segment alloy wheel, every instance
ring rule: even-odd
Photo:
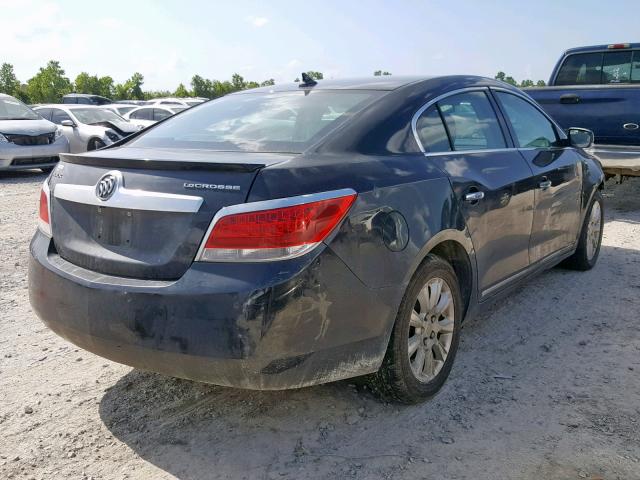
[[[408,353],[411,370],[418,381],[425,383],[431,381],[437,376],[447,359],[453,338],[455,313],[453,296],[450,287],[442,278],[434,277],[429,280],[419,292],[412,311],[409,324]]]
[[[590,261],[594,256],[598,248],[600,242],[601,224],[601,209],[599,201],[595,201],[592,207],[587,229],[586,248],[587,257]]]

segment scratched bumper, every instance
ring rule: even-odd
[[[253,389],[281,389],[301,387],[369,373],[376,370],[381,363],[399,300],[396,289],[373,290],[366,288],[327,246],[304,257],[283,262],[250,264],[212,264],[196,263],[177,281],[148,281],[105,276],[74,266],[56,254],[49,238],[37,232],[32,241],[29,274],[30,299],[35,312],[53,331],[75,344],[108,359],[142,369],[214,384]]]

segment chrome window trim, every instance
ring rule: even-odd
[[[222,207],[214,216],[202,240],[194,261],[206,261],[209,263],[227,263],[244,262],[241,260],[231,260],[227,262],[220,260],[216,261],[204,260],[203,255],[206,243],[217,222],[222,218],[233,214],[253,212],[287,207],[336,198],[344,196],[358,194],[353,188],[346,188],[337,190],[315,193],[283,198],[238,204]],[[285,257],[280,257],[276,259],[250,259],[243,261],[249,263],[256,262],[265,262],[283,260],[301,256],[312,250],[322,242],[307,245],[313,246]]]
[[[116,189],[112,196],[106,200],[101,200],[96,194],[96,185],[80,185],[59,183],[54,186],[54,198],[94,206],[138,210],[184,213],[194,213],[198,212],[203,202],[203,197],[130,189],[125,188],[121,172],[111,171],[106,174],[112,174],[118,179]]]
[[[454,95],[476,91],[482,91],[488,94],[488,87],[467,87],[462,89],[453,90],[444,94],[440,95],[429,101],[417,110],[414,114],[411,121],[411,126],[414,137],[422,153],[424,154],[431,153],[426,151],[418,135],[417,128],[417,121],[421,114],[427,109],[439,101]],[[434,153],[446,153],[444,152],[431,152]],[[447,153],[455,152],[453,150]]]

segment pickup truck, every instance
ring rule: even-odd
[[[608,176],[640,176],[640,43],[625,43],[574,48],[566,51],[555,66],[547,86],[523,89],[533,98],[564,128],[579,127],[591,130],[595,136],[594,146],[588,150],[602,162],[603,169]]]

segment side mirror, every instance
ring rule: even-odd
[[[71,120],[62,120],[61,124],[62,126],[71,127],[75,128],[77,125]]]
[[[581,148],[587,148],[591,147],[594,141],[594,134],[591,130],[580,128],[575,127],[571,127],[567,131],[569,142],[572,147]]]

